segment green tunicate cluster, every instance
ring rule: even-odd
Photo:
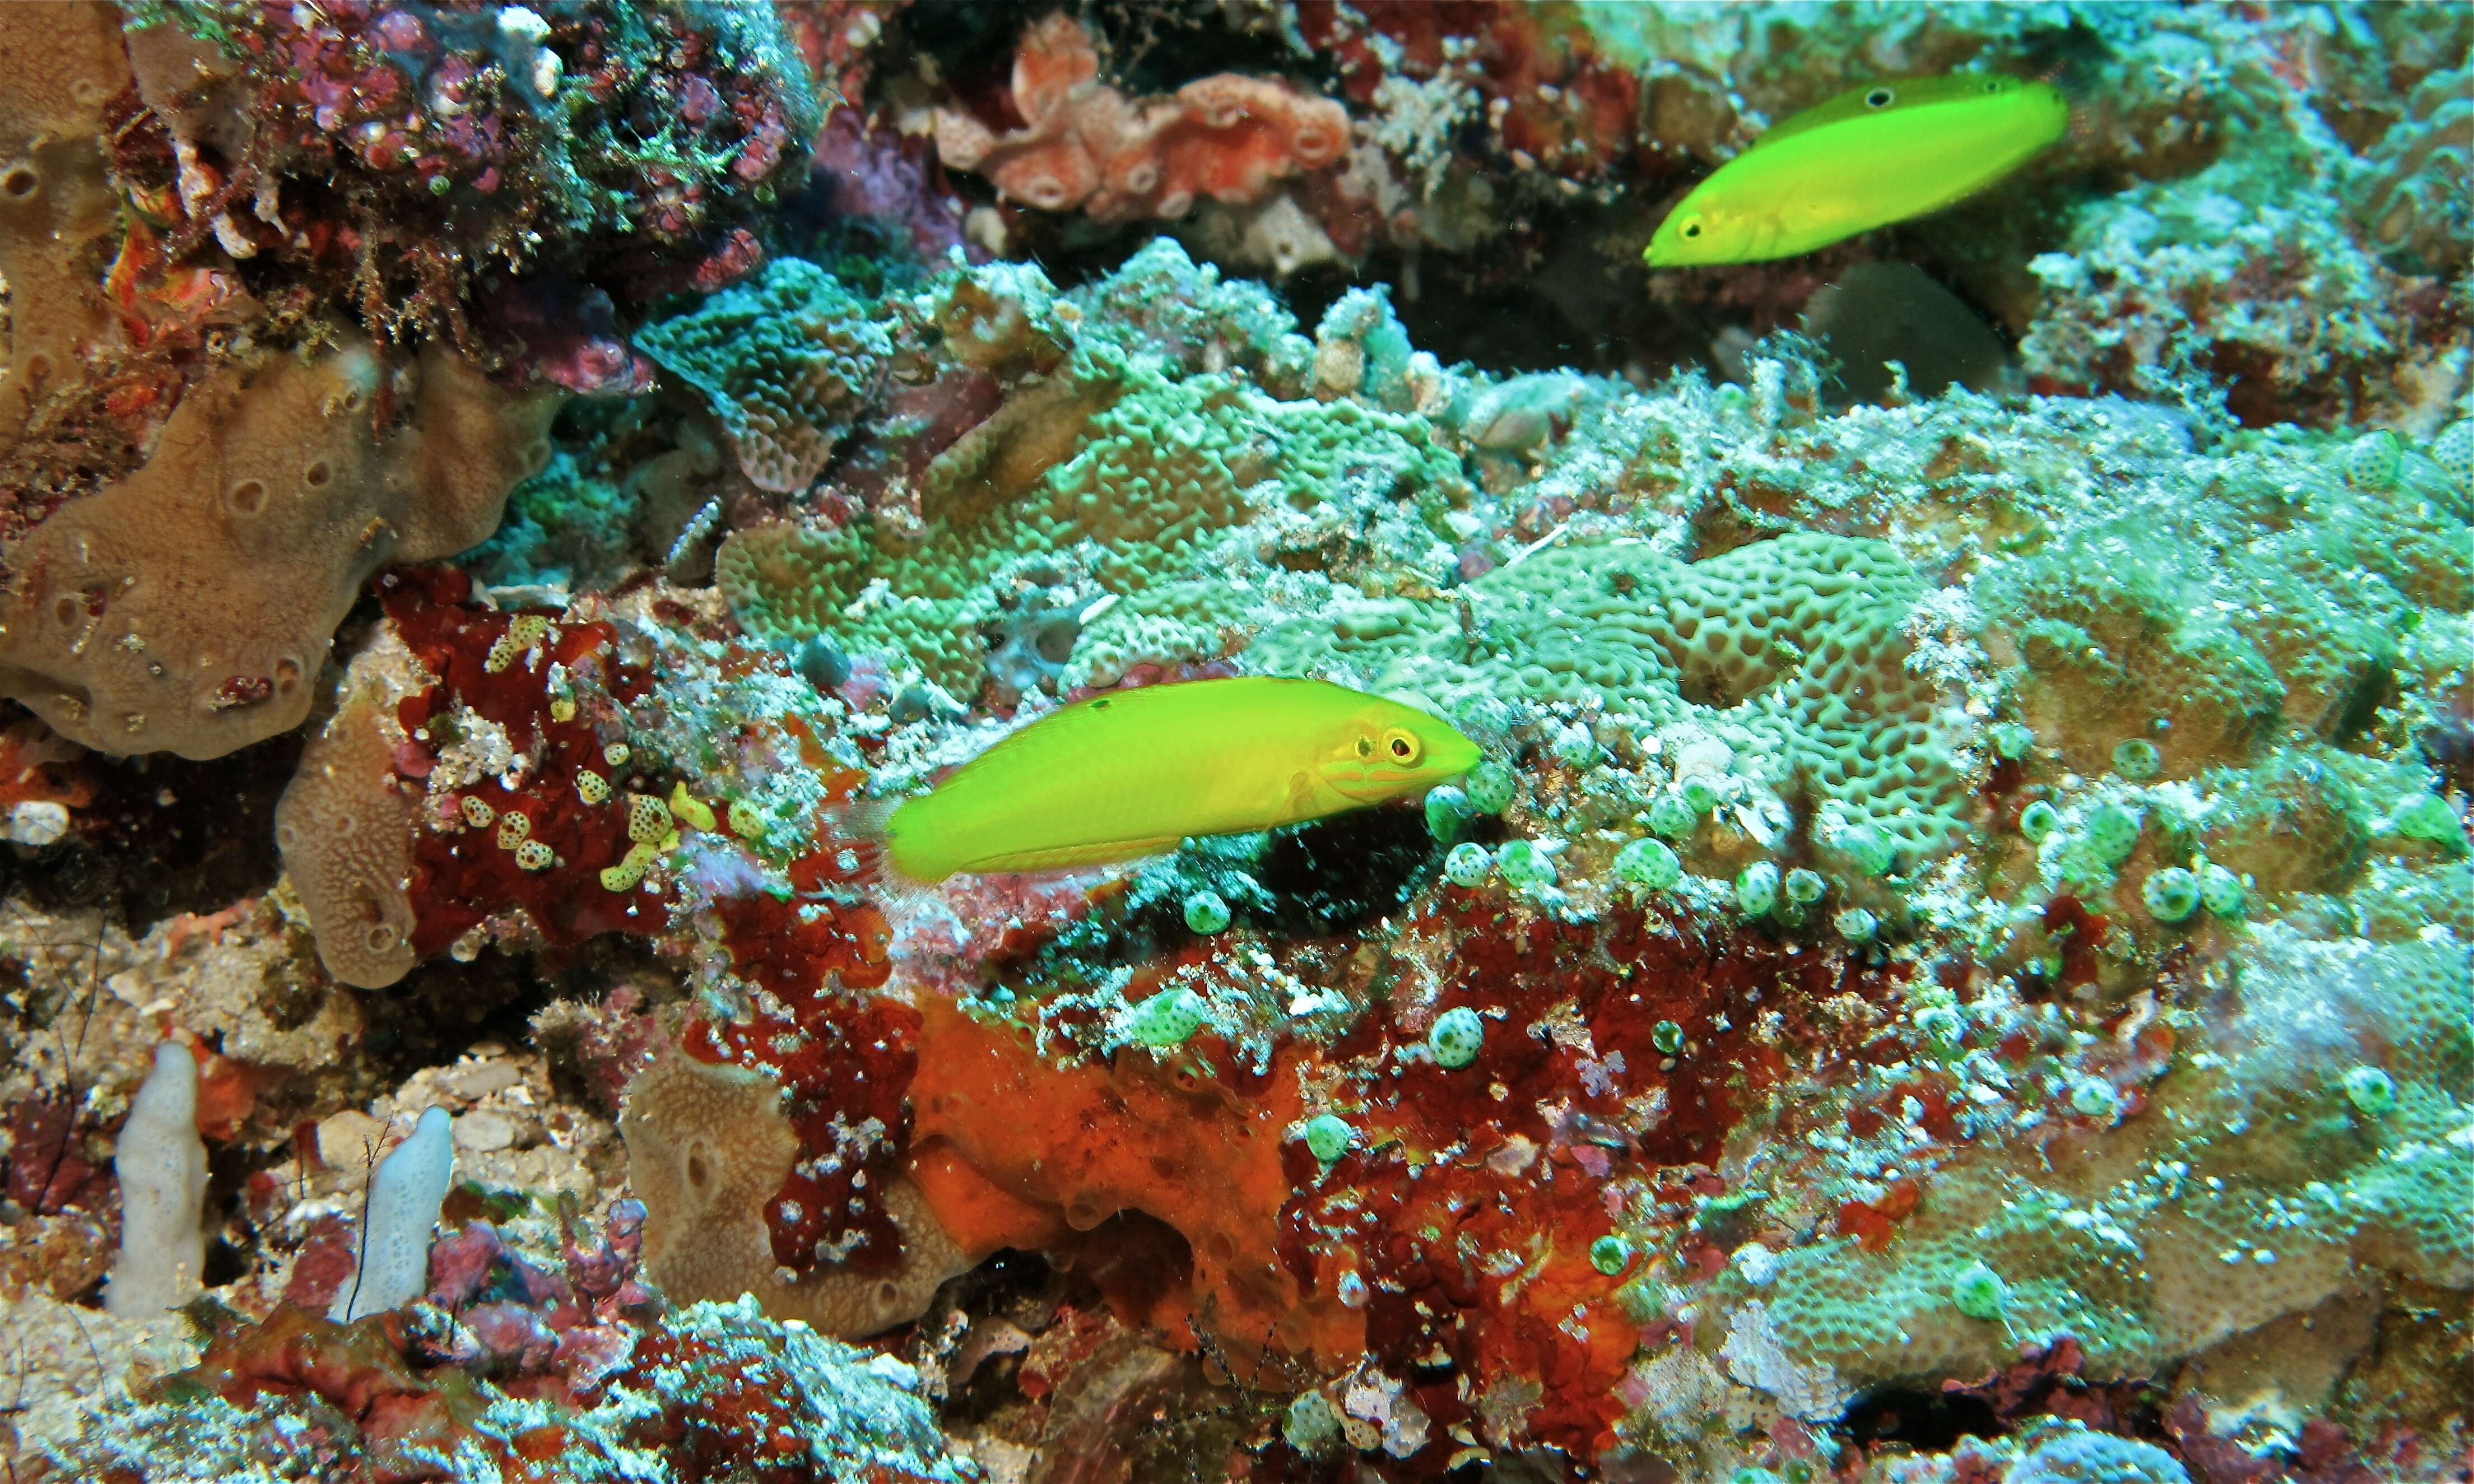
[[[1230,926],[1231,914],[1227,902],[1217,892],[1207,889],[1193,892],[1185,899],[1182,910],[1184,922],[1190,931],[1201,936],[1216,935]]]
[[[2474,419],[2461,419],[2442,429],[2428,445],[2427,451],[2463,494],[2474,495]]]
[[[2195,873],[2202,904],[2212,914],[2229,918],[2243,915],[2246,906],[2247,890],[2241,877],[2226,867],[2211,863],[2201,863]]]
[[[2089,812],[2084,821],[2085,839],[2098,860],[2109,866],[2118,865],[2128,859],[2137,846],[2141,828],[2139,816],[2127,808],[2115,803],[2103,803]]]
[[[1995,1271],[1981,1262],[1977,1262],[1960,1271],[1952,1280],[1951,1291],[1952,1303],[1963,1314],[1973,1319],[1990,1322],[2001,1321],[2008,1302],[2008,1287]]]
[[[1680,792],[1665,792],[1655,798],[1647,812],[1646,824],[1657,834],[1673,839],[1680,839],[1692,835],[1705,812],[1695,810]]]
[[[1739,909],[1747,915],[1756,917],[1766,916],[1777,908],[1781,888],[1781,874],[1774,864],[1765,861],[1753,863],[1739,873],[1734,884],[1734,894]]]
[[[2463,823],[2442,795],[2425,791],[2411,798],[2394,812],[2389,822],[2395,833],[2405,838],[2461,848],[2467,840]]]
[[[1718,806],[1723,796],[1716,783],[1705,775],[1694,775],[1685,779],[1680,788],[1682,800],[1696,819],[1706,816]]]
[[[1428,791],[1423,801],[1423,812],[1430,835],[1439,842],[1448,844],[1457,838],[1475,811],[1466,791],[1456,785],[1442,785]]]
[[[2048,801],[2039,799],[2029,803],[2020,814],[2019,828],[2022,835],[2031,841],[2041,841],[2058,827],[2060,820],[2059,811]]]
[[[2118,742],[2113,750],[2112,758],[2115,771],[2123,779],[2134,782],[2147,782],[2159,776],[2162,765],[2161,753],[2154,743],[2144,739],[2129,739]]]
[[[1473,766],[1464,780],[1467,796],[1472,808],[1478,813],[1491,815],[1500,815],[1510,807],[1516,795],[1516,780],[1512,770],[1499,761],[1490,758],[1483,760]]]
[[[1833,917],[1833,929],[1844,938],[1851,942],[1868,942],[1878,935],[1879,920],[1876,914],[1868,910],[1858,907],[1843,910]]]
[[[1447,702],[1467,697],[1605,707],[1661,730],[1685,724],[1751,735],[1734,756],[1758,764],[1757,785],[1798,784],[1848,819],[1881,831],[1895,855],[1925,861],[1959,838],[1970,792],[1934,722],[1945,697],[1943,683],[1906,665],[1913,646],[1903,626],[1924,582],[1888,543],[1795,530],[1694,562],[1680,561],[1648,543],[1552,546],[1498,567],[1443,596],[1352,597],[1328,614],[1300,617],[1267,629],[1247,652],[1248,665],[1270,674],[1328,674],[1377,692],[1407,691]],[[1719,780],[1688,778],[1680,786],[1697,813],[1715,807],[1725,794]]]
[[[1652,1027],[1651,1037],[1653,1046],[1663,1055],[1673,1056],[1681,1052],[1686,1039],[1683,1028],[1676,1021],[1661,1019]]]
[[[1532,840],[1515,839],[1504,844],[1494,854],[1494,867],[1507,884],[1516,888],[1534,888],[1554,886],[1558,879],[1558,873],[1551,855]]]
[[[2380,1068],[2358,1064],[2343,1075],[2342,1083],[2347,1098],[2356,1108],[2366,1116],[2381,1117],[2393,1111],[2398,1101],[2393,1080]]]
[[[1167,1050],[1183,1044],[1209,1021],[1209,1006],[1202,996],[1190,988],[1178,987],[1160,991],[1133,1006],[1125,1020],[1126,1032],[1132,1040],[1152,1050]]]
[[[2078,1079],[2073,1085],[2070,1094],[2070,1103],[2073,1110],[2090,1119],[2112,1120],[2120,1111],[2120,1098],[2111,1084],[2100,1079],[2090,1077]]]
[[[1799,907],[1808,907],[1820,901],[1827,891],[1827,884],[1820,874],[1807,868],[1798,867],[1786,873],[1783,885],[1787,900]]]
[[[1464,842],[1454,846],[1446,854],[1443,869],[1446,880],[1458,887],[1474,888],[1483,884],[1493,864],[1492,858],[1484,846],[1471,842]]]
[[[2035,735],[2032,729],[2021,723],[2011,721],[1998,723],[1990,729],[1989,736],[1996,754],[2005,760],[2016,761],[2027,756],[2034,748]]]
[[[1863,874],[1878,877],[1889,874],[1898,862],[1899,843],[1884,831],[1873,825],[1857,823],[1838,830],[1830,839],[1830,843],[1846,857],[1851,865]]]
[[[2164,867],[2149,874],[2142,886],[2142,899],[2151,915],[2165,923],[2177,923],[2191,916],[2203,904],[2198,879],[2192,871],[2181,867]]]
[[[1429,1047],[1438,1064],[1448,1069],[1464,1068],[1473,1063],[1482,1049],[1485,1032],[1483,1023],[1476,1011],[1467,1007],[1458,1007],[1442,1013],[1433,1024],[1427,1038]]]
[[[1674,850],[1661,841],[1645,838],[1630,841],[1617,852],[1611,865],[1615,878],[1621,884],[1654,890],[1671,888],[1683,879],[1683,865]]]
[[[2395,488],[2402,473],[2403,448],[2393,431],[2382,427],[2356,439],[2346,453],[2346,478],[2356,489],[2371,493],[2384,493]]]
[[[1338,1448],[1343,1439],[1341,1415],[1319,1390],[1306,1390],[1296,1398],[1283,1415],[1282,1439],[1300,1455],[1312,1460]]]
[[[1589,1253],[1592,1266],[1603,1275],[1610,1277],[1619,1277],[1630,1267],[1633,1257],[1633,1250],[1630,1242],[1621,1235],[1611,1233],[1598,1238],[1590,1245]]]
[[[1310,1119],[1304,1127],[1303,1137],[1309,1151],[1322,1163],[1328,1165],[1340,1159],[1356,1141],[1356,1130],[1340,1116],[1326,1112]]]
[[[1604,751],[1586,727],[1574,723],[1560,732],[1552,745],[1551,751],[1558,762],[1574,768],[1587,768],[1604,760]]]

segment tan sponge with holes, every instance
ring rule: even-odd
[[[799,1321],[838,1338],[861,1338],[918,1318],[941,1283],[974,1265],[934,1220],[918,1187],[903,1177],[882,1194],[885,1209],[902,1235],[902,1260],[888,1272],[864,1272],[830,1265],[799,1277],[777,1265],[766,1228],[766,1205],[799,1156],[799,1140],[783,1109],[781,1085],[764,1073],[694,1060],[671,1045],[628,1086],[618,1126],[628,1150],[630,1185],[647,1205],[643,1254],[646,1272],[672,1303],[732,1300],[750,1292],[775,1320]]]
[[[0,693],[25,703],[65,737],[104,752],[211,758],[291,729],[303,720],[333,633],[366,579],[382,565],[449,557],[494,531],[510,487],[545,460],[552,398],[503,393],[464,361],[433,348],[411,369],[390,375],[367,341],[349,336],[312,360],[284,355],[222,369],[186,394],[146,465],[122,482],[67,502],[0,556],[12,585],[0,612]]]
[[[312,734],[276,811],[276,838],[284,866],[310,919],[321,962],[336,979],[358,987],[376,988],[396,984],[419,962],[411,941],[416,922],[409,891],[419,814],[415,789],[396,774],[396,749],[407,740],[398,718],[400,703],[431,682],[391,625],[382,623],[374,642],[351,661],[331,718]]]

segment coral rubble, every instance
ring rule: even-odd
[[[2463,7],[1156,3],[67,0],[0,9],[0,1457],[12,1480],[1650,1480],[1874,1484],[2437,1484],[2474,1468],[2474,270]],[[1424,797],[1090,869],[906,883],[882,859],[884,807],[1067,703],[1237,673],[1327,679],[1437,712],[1485,755]],[[2073,134],[1987,194],[1796,260],[1651,273],[1637,258],[1665,209],[1775,122],[1868,80],[1976,71],[2063,80]],[[1155,758],[1088,756],[1100,787],[1157,788]]]

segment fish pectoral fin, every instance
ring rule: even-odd
[[[1314,780],[1308,771],[1300,769],[1293,774],[1289,784],[1288,802],[1291,818],[1308,818],[1313,812],[1315,800]]]
[[[1005,853],[975,859],[958,867],[958,871],[975,873],[1007,873],[1046,871],[1128,861],[1173,850],[1184,837],[1180,836],[1094,841]]]

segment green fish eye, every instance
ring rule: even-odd
[[[1868,106],[1875,109],[1886,108],[1895,101],[1895,91],[1888,87],[1878,87],[1867,93],[1865,101]]]
[[[1680,234],[1686,238],[1696,238],[1702,234],[1703,225],[1698,219],[1686,222],[1682,226]]]

